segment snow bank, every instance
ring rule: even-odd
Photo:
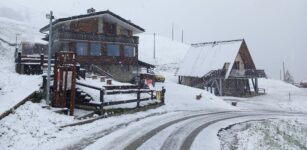
[[[273,149],[306,149],[307,142],[305,138],[307,135],[307,123],[296,119],[292,120],[288,119],[289,120],[271,120],[253,121],[241,123],[234,126],[227,130],[223,130],[223,131],[219,133],[220,138],[221,142],[221,149],[227,150],[236,149],[252,150]]]
[[[65,115],[61,115],[52,112],[46,109],[43,109],[41,104],[34,104],[31,102],[27,102],[16,110],[16,112],[6,117],[0,121],[0,149],[35,149],[37,146],[49,141],[50,139],[55,138],[55,134],[59,132],[59,125],[64,124],[71,123],[73,120],[73,118]]]
[[[291,84],[289,84],[285,82],[280,80],[270,79],[260,78],[259,81],[259,87],[261,88],[265,88],[268,93],[270,94],[274,94],[286,92],[300,92],[301,90],[301,89]]]
[[[305,89],[299,88],[293,85],[279,80],[269,79],[259,79],[259,88],[264,88],[266,92],[266,94],[265,95],[257,96],[249,98],[236,98],[224,97],[224,99],[228,99],[231,101],[238,101],[238,107],[241,107],[242,109],[253,110],[258,110],[281,111],[303,112],[307,112],[306,108],[307,106],[307,93]],[[250,85],[252,86],[252,82]]]
[[[267,89],[266,90],[266,95],[251,98],[250,100],[253,101],[261,103],[267,107],[269,107],[276,110],[286,111],[305,112],[307,111],[306,109],[307,105],[307,93],[306,91],[291,84],[289,84],[279,80],[267,79],[259,79],[259,87]]]
[[[194,110],[192,111],[199,110],[211,111],[224,110],[232,110],[236,109],[236,108],[225,102],[220,98],[215,96],[208,92],[201,89],[194,88],[187,86],[168,81],[165,82],[167,83],[161,84],[156,84],[156,88],[157,90],[161,90],[161,86],[164,86],[166,90],[166,98],[165,96],[166,102],[166,109],[171,110]],[[200,100],[196,100],[196,95],[200,95],[201,93],[202,97]]]

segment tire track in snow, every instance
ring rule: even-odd
[[[183,125],[179,128],[173,131],[172,132],[163,143],[161,148],[159,149],[163,150],[176,149],[181,149],[185,150],[189,148],[190,147],[186,148],[184,144],[186,143],[184,142],[189,137],[185,137],[190,134],[192,138],[198,130],[192,134],[193,132],[190,131],[196,131],[193,129],[197,129],[200,127],[204,127],[204,128],[216,122],[230,118],[235,118],[244,116],[248,116],[249,115],[231,114],[223,114],[221,115],[216,115],[208,117],[203,117],[196,119],[198,120],[193,120],[189,122],[188,122],[184,125]],[[191,140],[191,144],[194,140],[195,139],[189,140],[191,139],[188,139],[189,143]]]
[[[224,111],[222,112],[206,113],[200,114],[189,116],[188,116],[178,119],[165,123],[156,128],[155,128],[141,136],[137,139],[133,141],[123,149],[127,150],[134,150],[138,148],[144,143],[151,138],[161,131],[170,126],[183,121],[194,118],[198,117],[214,115],[223,114],[233,112],[238,112],[236,111]]]
[[[196,138],[201,132],[203,130],[209,126],[218,122],[236,118],[246,117],[255,116],[263,116],[270,115],[283,116],[287,115],[291,116],[295,114],[297,115],[297,113],[274,113],[270,112],[266,113],[260,112],[257,113],[253,112],[255,113],[245,114],[239,114],[235,116],[233,116],[234,114],[231,116],[222,116],[222,118],[216,118],[216,119],[205,122],[204,122],[197,127],[194,128],[186,137],[182,137],[182,136],[180,133],[178,134],[179,129],[173,132],[175,133],[169,137],[168,138],[164,143],[161,149],[163,150],[166,149],[177,149],[184,150],[191,149],[191,147],[193,143]],[[184,140],[177,140],[180,138],[184,138]],[[190,128],[183,127],[181,128],[185,128],[189,130]],[[173,139],[178,139],[175,141],[173,141]]]
[[[211,125],[220,121],[223,121],[224,120],[237,118],[249,116],[255,116],[253,115],[238,115],[240,116],[235,116],[224,118],[219,119],[209,122],[203,124],[192,131],[184,140],[181,144],[180,149],[180,150],[184,150],[191,149],[191,147],[195,139],[200,132],[204,129]]]
[[[166,114],[168,113],[166,112],[162,113],[154,113],[143,117],[137,118],[131,121],[117,125],[113,127],[106,129],[103,130],[95,133],[83,138],[76,143],[76,144],[63,148],[63,150],[81,150],[90,145],[96,142],[96,140],[97,140],[112,133],[113,132],[117,131],[119,129],[125,128],[127,126],[132,123],[141,121],[142,120],[150,117],[159,116]]]

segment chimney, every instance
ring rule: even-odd
[[[95,9],[93,8],[89,8],[91,9],[87,9],[87,12],[88,14],[95,13]]]

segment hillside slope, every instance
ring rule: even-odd
[[[20,75],[15,72],[15,64],[14,59],[15,48],[14,46],[10,46],[6,43],[0,40],[0,61],[1,65],[0,66],[0,114],[10,109],[17,103],[34,91],[39,89],[39,85],[42,80],[40,76],[36,76]],[[0,18],[0,38],[10,43],[15,43],[15,34],[17,33],[21,34],[21,40],[27,40],[31,41],[37,39],[39,34],[34,28],[10,19]]]
[[[155,65],[174,64],[179,64],[181,60],[182,60],[190,46],[189,44],[181,43],[177,41],[172,41],[171,39],[158,35],[156,35],[156,42],[155,40],[156,46],[155,45],[156,54],[156,58],[155,60],[153,56],[154,54],[154,35],[145,33],[143,34],[136,35],[140,37],[139,52],[139,59],[148,63],[155,64]]]

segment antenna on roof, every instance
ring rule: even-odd
[[[97,11],[93,8],[89,8],[88,10],[87,8],[87,12],[88,14],[95,13]]]

